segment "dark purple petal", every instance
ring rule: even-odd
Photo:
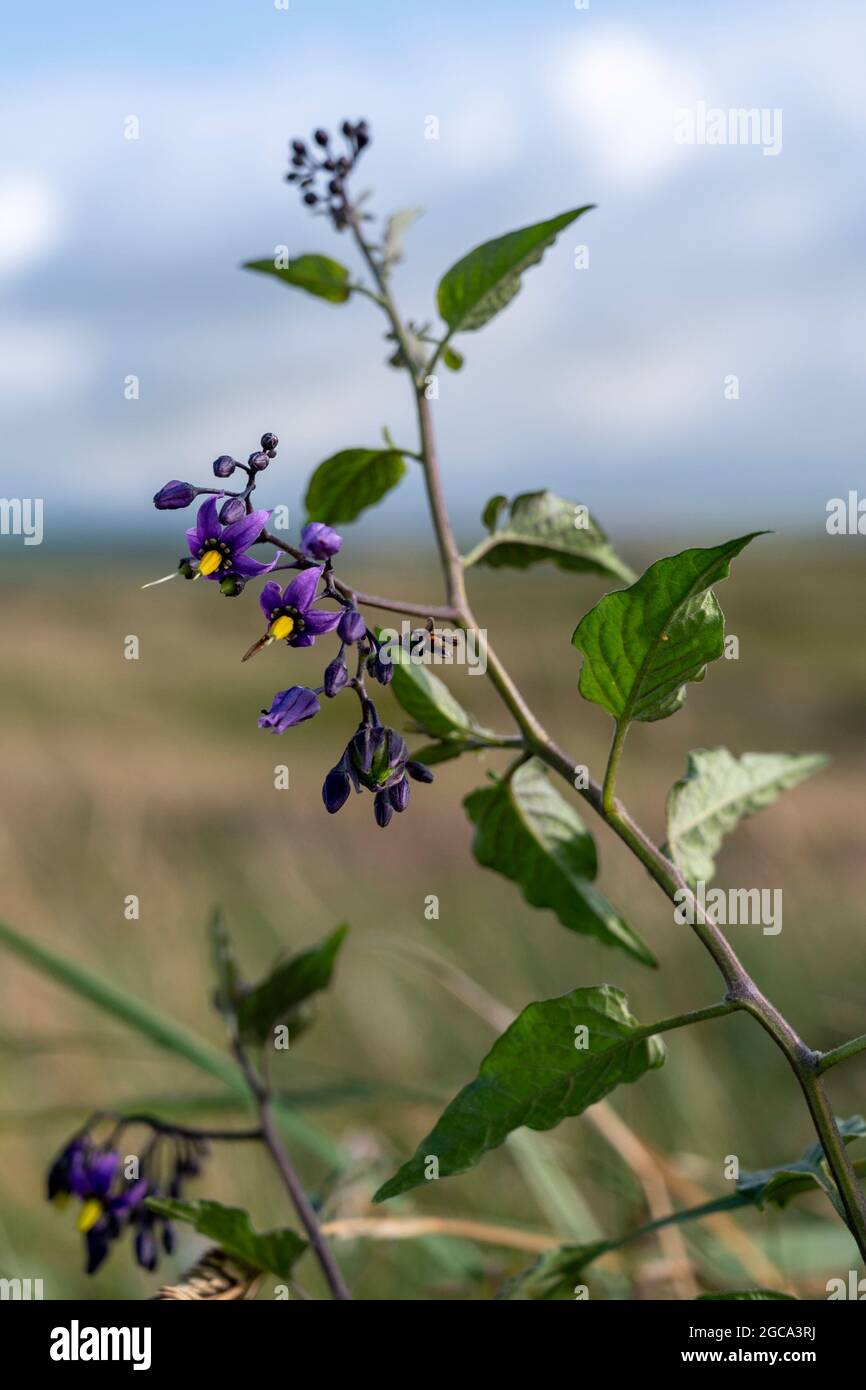
[[[426,783],[432,783],[434,776],[432,772],[424,765],[414,761],[410,760],[406,762],[406,770],[411,778],[419,782]]]
[[[158,1244],[152,1226],[148,1224],[139,1227],[135,1239],[135,1256],[138,1264],[145,1269],[151,1271],[155,1269],[158,1261]]]
[[[186,531],[186,538],[190,554],[195,557],[198,557],[202,542],[200,539],[197,528],[193,528]]]
[[[386,828],[392,818],[393,810],[389,793],[384,791],[381,791],[375,794],[374,803],[374,812],[376,823],[381,828]]]
[[[342,658],[338,656],[329,664],[324,673],[323,680],[325,697],[333,698],[345,687],[349,680],[349,672]]]
[[[401,813],[406,809],[409,801],[410,791],[410,787],[408,779],[404,776],[400,781],[390,788],[388,793],[391,804],[393,808],[396,812]]]
[[[89,1183],[89,1191],[86,1195],[101,1198],[107,1194],[120,1168],[121,1162],[120,1155],[113,1151],[97,1152],[87,1160],[85,1164],[86,1179]]]
[[[261,562],[248,555],[236,554],[229,564],[228,569],[225,573],[237,574],[246,579],[257,577],[272,570],[280,557],[275,553],[273,559],[268,563]]]
[[[313,691],[301,686],[294,686],[275,695],[270,710],[259,718],[258,723],[259,727],[272,729],[275,733],[280,733],[316,715],[320,709],[320,704],[317,696]]]
[[[221,493],[215,496],[209,496],[199,509],[196,522],[196,532],[199,546],[203,545],[208,539],[219,537],[222,529],[218,519],[218,497],[222,496]]]
[[[237,553],[245,551],[248,547],[259,535],[266,524],[270,515],[270,510],[261,509],[253,511],[248,515],[226,527],[220,538],[224,543],[230,546],[233,552]]]
[[[332,814],[336,813],[344,804],[350,793],[350,782],[346,772],[341,765],[337,765],[327,775],[322,788],[323,801],[327,811]]]
[[[315,638],[312,634],[306,633],[301,633],[286,640],[289,646],[297,648],[304,648],[312,646],[315,642]]]
[[[304,613],[305,631],[315,636],[320,636],[334,630],[338,625],[341,619],[341,611],[332,612],[325,610],[309,609]]]
[[[282,604],[282,592],[279,584],[274,581],[268,581],[263,587],[259,596],[260,605],[265,616],[270,622],[271,612]]]
[[[109,1243],[107,1223],[99,1222],[87,1232],[85,1237],[86,1255],[85,1273],[92,1274],[97,1270],[108,1255]]]
[[[223,526],[230,526],[242,520],[246,515],[245,503],[241,497],[229,497],[223,504],[219,512],[219,520]]]
[[[356,609],[346,609],[342,614],[339,625],[339,635],[342,641],[349,643],[357,642],[365,635],[366,627],[365,619]]]
[[[283,593],[283,603],[287,606],[296,607],[303,614],[312,604],[322,572],[321,568],[313,567],[302,570],[286,587]]]

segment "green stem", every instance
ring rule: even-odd
[[[615,813],[615,788],[617,775],[625,741],[629,727],[628,723],[617,721],[615,727],[603,784],[602,801],[604,812],[609,817]]]
[[[866,1033],[849,1041],[823,1054],[818,1054],[817,1071],[820,1075],[840,1062],[866,1051]]]

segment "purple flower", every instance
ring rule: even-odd
[[[347,684],[349,680],[349,672],[342,657],[338,655],[326,668],[323,679],[324,692],[327,698],[334,698]]]
[[[341,548],[343,539],[336,531],[323,522],[309,522],[303,529],[301,535],[301,550],[310,559],[321,562],[325,562],[334,556]]]
[[[285,641],[292,647],[307,647],[312,645],[317,637],[333,631],[340,621],[341,613],[312,608],[322,571],[319,567],[304,570],[282,590],[274,580],[265,584],[260,595],[260,604],[268,623],[268,639],[272,641]]]
[[[301,686],[294,686],[286,690],[279,692],[274,696],[270,710],[262,714],[258,721],[259,728],[269,728],[276,733],[280,733],[316,715],[320,709],[320,703],[314,691]]]
[[[198,489],[186,482],[178,480],[171,480],[158,491],[153,500],[156,508],[162,510],[185,508],[190,505],[197,495]]]
[[[351,789],[350,779],[342,760],[341,763],[334,767],[327,775],[322,790],[323,801],[327,811],[331,814],[338,812],[349,796]]]
[[[205,501],[198,512],[196,527],[186,532],[190,553],[198,562],[198,575],[220,580],[230,574],[249,579],[267,572],[274,567],[277,557],[268,564],[262,563],[244,553],[257,539],[271,514],[266,510],[256,510],[227,526],[223,526],[218,517],[218,497],[212,496]]]
[[[407,775],[421,781],[433,781],[432,774],[424,765],[409,761],[406,742],[397,731],[377,723],[365,723],[360,726],[347,746],[340,761],[327,775],[322,791],[324,804],[329,813],[335,813],[344,805],[353,784],[357,792],[366,789],[374,794],[374,815],[377,823],[382,829],[388,826],[394,812],[402,813],[408,805],[410,790]]]

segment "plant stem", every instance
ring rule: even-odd
[[[293,1204],[334,1299],[346,1301],[352,1298],[337,1264],[322,1234],[316,1214],[277,1130],[270,1107],[269,1093],[251,1064],[242,1046],[235,1040],[234,1051],[256,1103],[263,1138]]]
[[[819,1075],[839,1063],[866,1050],[866,1033],[845,1043],[823,1054],[818,1054],[817,1070]]]
[[[720,971],[727,988],[727,1005],[749,1012],[784,1054],[799,1084],[846,1213],[848,1225],[866,1263],[866,1196],[859,1184],[818,1073],[833,1064],[812,1051],[759,989],[714,920],[705,913],[682,874],[636,823],[615,796],[615,782],[628,725],[616,727],[603,787],[590,777],[577,781],[578,766],[559,749],[538,719],[493,649],[486,645],[487,674],[523,734],[526,752],[537,756],[571,784],[628,847],[667,896],[686,911],[686,919]],[[464,566],[454,538],[441,481],[430,408],[423,378],[437,365],[442,345],[423,369],[414,368],[408,340],[385,275],[363,235],[359,219],[350,223],[357,245],[375,281],[381,303],[402,351],[415,398],[420,440],[419,452],[448,601],[455,621],[465,628],[478,628],[465,592]],[[866,1038],[835,1050],[844,1056],[866,1048]],[[674,1028],[696,1019],[685,1015],[666,1025]],[[826,1057],[842,1060],[831,1052]]]

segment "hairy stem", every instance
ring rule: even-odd
[[[684,911],[684,917],[719,969],[727,988],[726,1006],[699,1012],[698,1017],[741,1009],[751,1014],[783,1052],[799,1084],[842,1201],[850,1230],[866,1263],[866,1196],[858,1181],[820,1078],[820,1071],[853,1052],[866,1049],[866,1039],[860,1039],[820,1059],[762,993],[715,922],[702,908],[684,877],[637,824],[615,796],[616,778],[628,726],[617,724],[602,787],[557,747],[488,643],[486,647],[488,677],[519,726],[527,753],[535,754],[571,784],[623,841],[666,895]],[[378,301],[388,318],[412,383],[419,428],[419,455],[452,619],[465,628],[478,628],[465,591],[464,564],[455,541],[443,492],[425,378],[437,366],[442,344],[424,368],[414,365],[406,331],[388,285],[388,277],[364,237],[360,221],[355,216],[350,225],[361,254],[375,281]],[[693,1014],[665,1024],[673,1028],[697,1020]]]

